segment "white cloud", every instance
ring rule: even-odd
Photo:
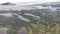
[[[48,2],[60,2],[60,0],[48,0]]]

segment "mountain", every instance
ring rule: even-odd
[[[41,6],[46,7],[50,6],[55,7],[60,7],[60,2],[47,2],[39,4],[34,4],[37,6]]]
[[[48,2],[50,3],[46,3],[40,4],[43,6],[49,6],[56,7],[60,7],[60,2]]]
[[[0,4],[2,5],[16,5],[16,4],[8,2],[4,3]]]
[[[39,4],[37,3],[37,4],[33,4],[33,5],[19,5],[18,7],[16,4],[8,2],[7,3],[4,3],[0,5],[0,27],[6,27],[10,29],[10,32],[9,32],[9,29],[8,32],[9,32],[9,34],[14,31],[14,34],[15,34],[15,31],[17,32],[16,30],[21,28],[21,27],[27,27],[27,26],[31,26],[32,24],[35,24],[36,23],[36,25],[39,25],[38,27],[40,27],[40,25],[38,24],[39,23],[39,20],[42,25],[44,24],[45,25],[44,28],[47,25],[55,24],[56,23],[60,24],[60,7],[58,11],[57,9],[55,10],[55,8],[54,7],[59,7],[60,6],[60,2],[47,2],[47,3],[42,3],[42,4]],[[46,8],[44,9],[44,7],[49,7],[49,8],[46,9]],[[53,6],[53,8],[48,6]],[[39,6],[41,9],[39,9]],[[41,8],[40,6],[42,6]],[[50,29],[49,30],[50,31]],[[13,30],[11,31],[11,30]],[[44,30],[44,31],[46,31]],[[13,6],[12,5],[13,5]],[[43,7],[43,8],[42,7]],[[37,22],[37,23],[36,22]],[[31,24],[31,25],[30,24]],[[35,26],[35,25],[34,25]],[[34,29],[34,28],[33,28]],[[36,30],[36,29],[35,29]],[[48,32],[48,31],[47,31]],[[55,31],[54,32],[55,32]],[[45,32],[44,33],[45,33]]]

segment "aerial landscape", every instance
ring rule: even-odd
[[[10,2],[4,2],[6,3],[1,3],[0,6],[0,34],[60,34],[60,2],[46,2],[42,3],[28,4],[21,5],[19,4],[20,5]]]

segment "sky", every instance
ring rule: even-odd
[[[0,0],[0,4],[3,3],[7,2],[18,3],[30,2],[40,2],[38,3],[45,2],[60,2],[60,0]]]

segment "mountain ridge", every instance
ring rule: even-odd
[[[17,5],[15,3],[7,2],[5,3],[0,4],[1,5]]]

